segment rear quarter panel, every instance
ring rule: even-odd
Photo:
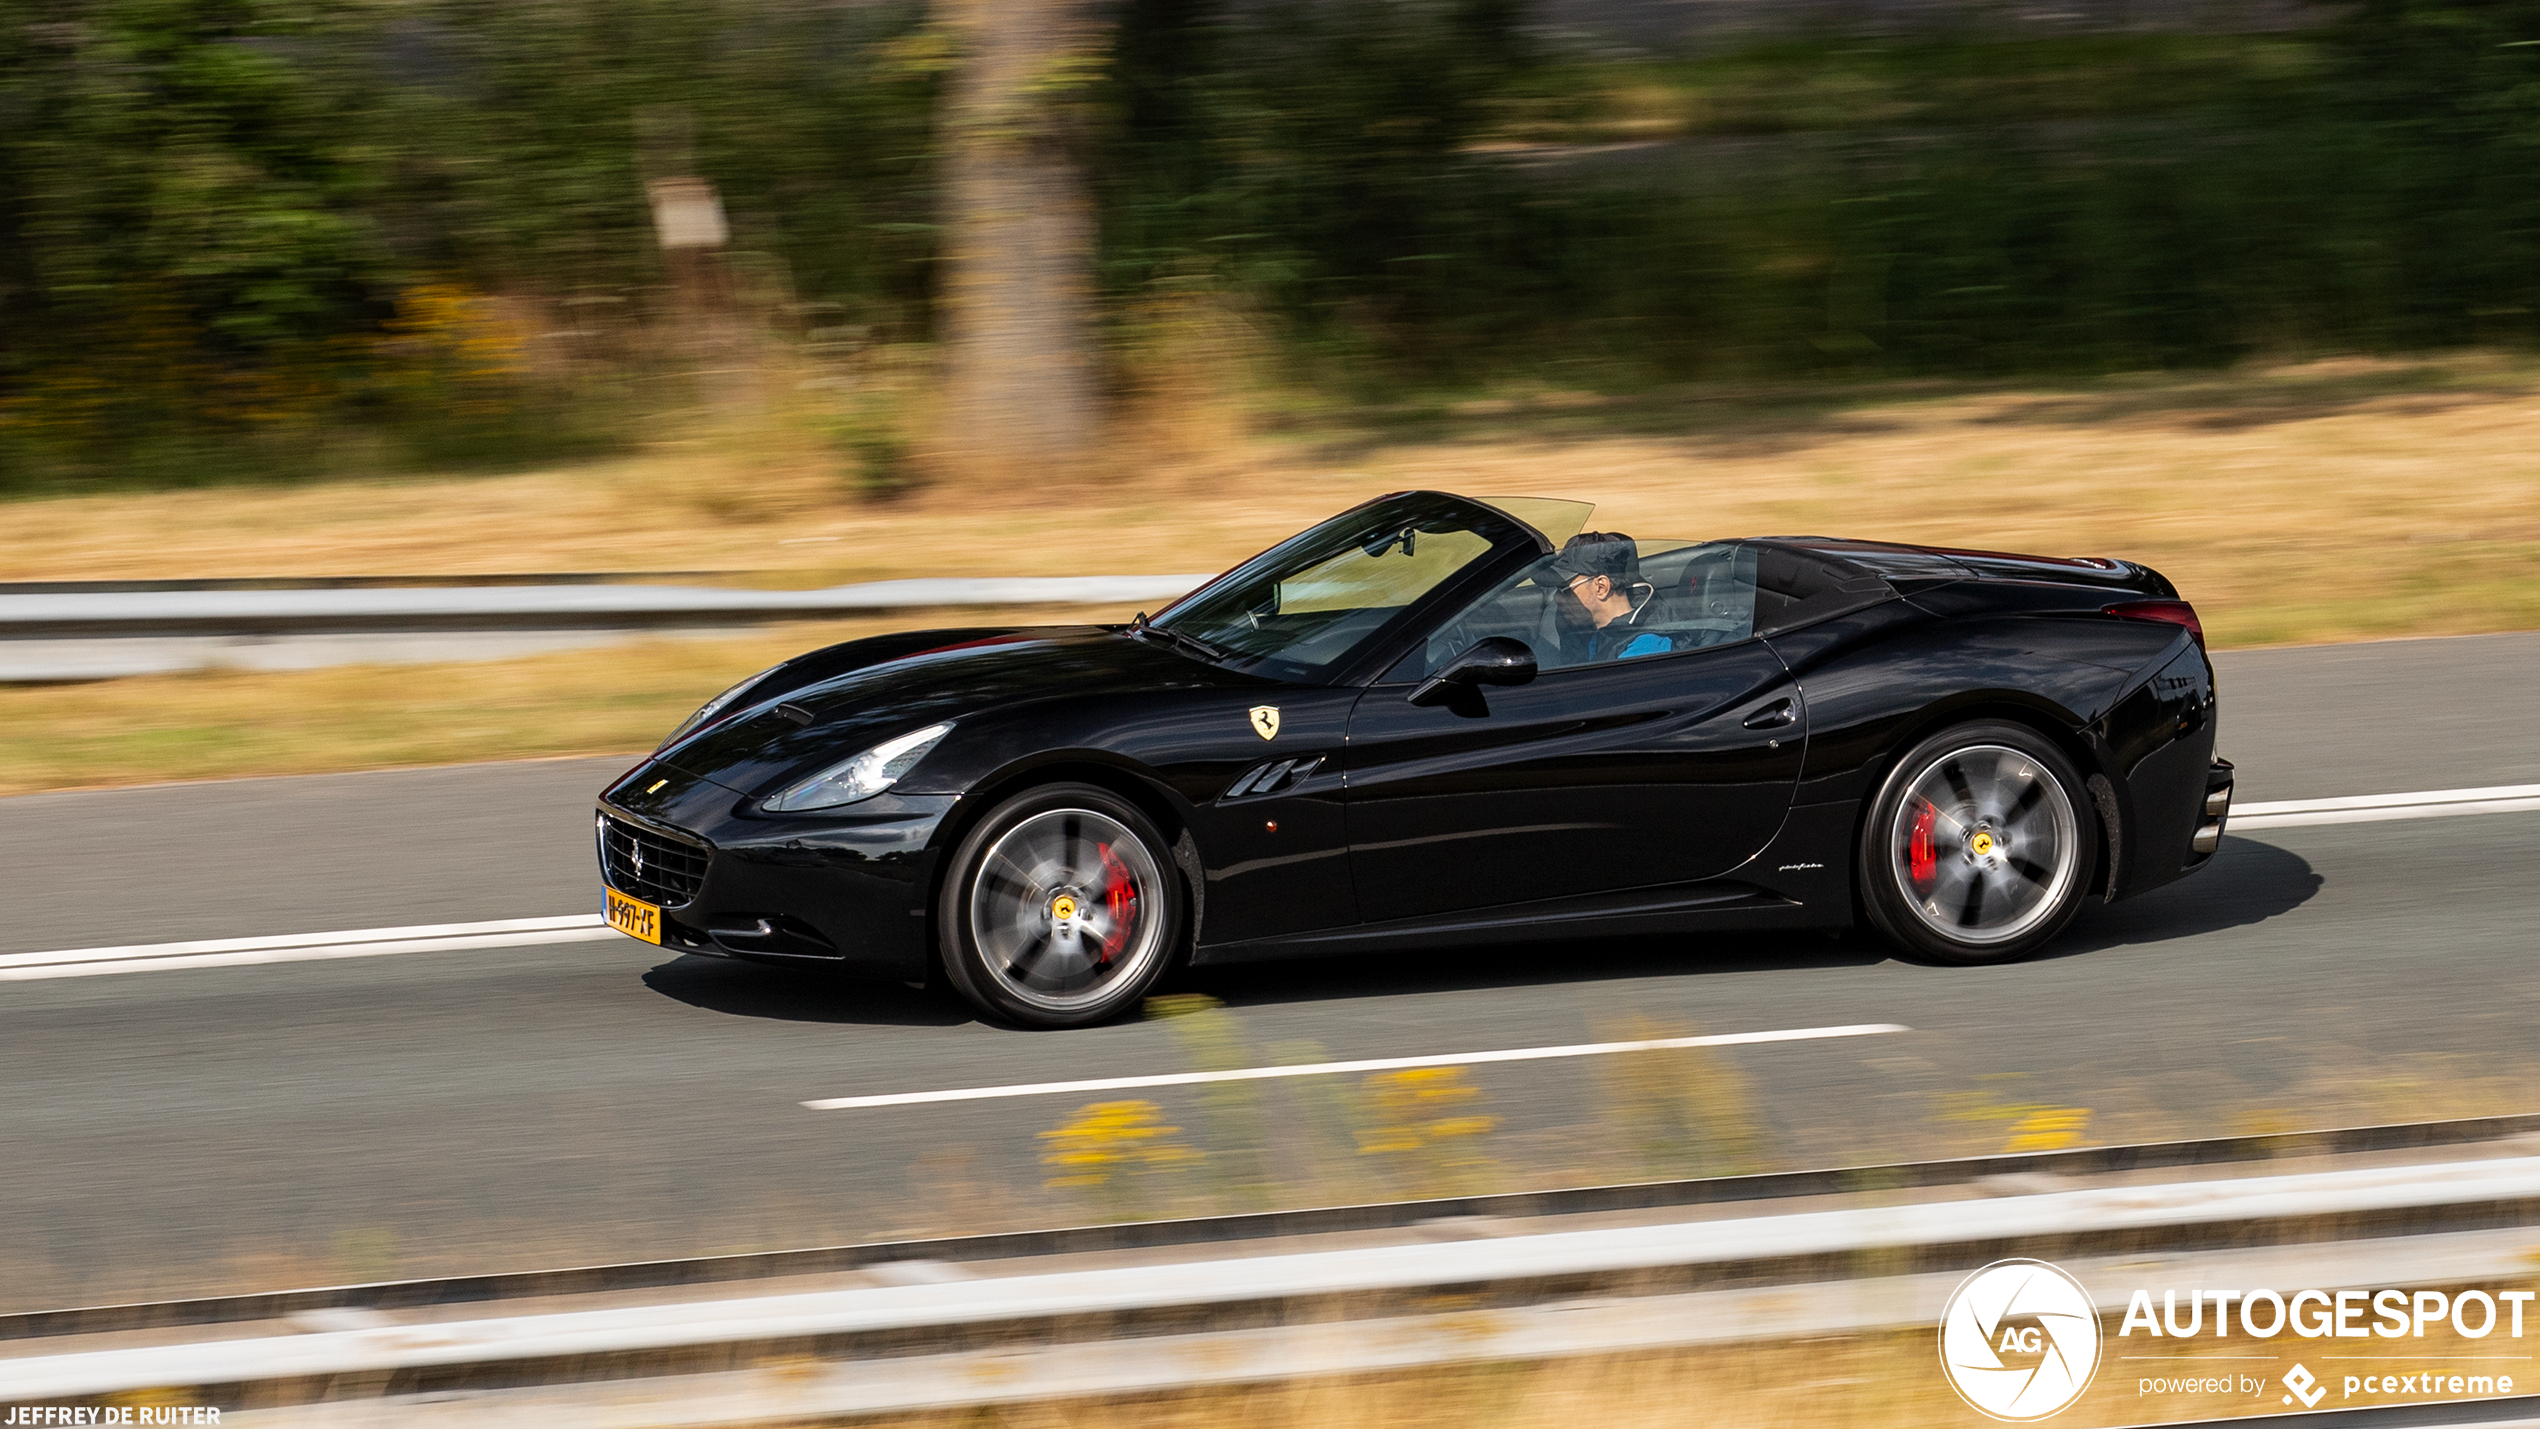
[[[1802,805],[1865,799],[1902,745],[1958,719],[2007,714],[2022,716],[2058,735],[2080,756],[2090,726],[2111,708],[2174,632],[2160,627],[2110,631],[2122,621],[2034,616],[1969,616],[1943,620],[1902,601],[1773,639],[1805,691],[1809,743],[1797,802]]]
[[[2181,635],[2175,629],[2102,617],[2094,592],[2085,613],[2024,597],[2000,612],[1970,592],[1939,603],[1920,595],[1772,638],[1802,688],[1808,737],[1803,773],[1785,835],[1758,865],[1758,882],[1815,907],[1847,907],[1862,808],[1901,750],[1925,735],[1963,720],[2009,717],[2036,726],[2065,747],[2085,776],[2106,774],[2118,800],[2120,825],[2130,831],[2155,814],[2139,813],[2104,739],[2105,723]],[[2126,752],[2165,792],[2154,804],[2166,810],[2176,763],[2195,762],[2194,754],[2157,757],[2149,741]],[[2202,763],[2195,763],[2196,797],[2201,798]],[[2193,825],[2181,825],[2180,851]],[[2120,858],[2120,875],[2137,861]]]
[[[2123,811],[2128,845],[2116,878],[2115,897],[2127,897],[2173,880],[2210,857],[2193,855],[2189,846],[2199,819],[2217,734],[2218,698],[2210,664],[2204,651],[2182,633],[2174,634],[2167,656],[2135,683],[2099,723],[2096,733]]]

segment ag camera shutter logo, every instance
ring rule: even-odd
[[[1990,1264],[1971,1275],[1952,1293],[1940,1323],[1939,1348],[1944,1371],[1956,1392],[1975,1410],[1997,1420],[2021,1422],[2045,1419],[2072,1405],[2088,1387],[2100,1360],[2100,1325],[2092,1300],[2078,1281],[2057,1267],[2037,1260],[2011,1259]]]

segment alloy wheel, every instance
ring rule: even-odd
[[[1103,1001],[1124,983],[1142,980],[1166,947],[1167,905],[1162,871],[1144,841],[1117,819],[1091,809],[1059,808],[1032,814],[997,836],[984,852],[969,895],[969,930],[983,969],[1008,997],[1042,1014],[1067,1014]]]
[[[1907,909],[1943,940],[1986,947],[2019,939],[2058,912],[2078,871],[2080,842],[2076,811],[2060,779],[2029,752],[1989,742],[1946,750],[1915,773],[1895,809],[1888,840],[1890,868]]]

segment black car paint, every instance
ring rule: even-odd
[[[2204,651],[2178,627],[2103,614],[2111,599],[2174,597],[2170,584],[2144,568],[1806,538],[1755,541],[1784,583],[1746,641],[1543,676],[1456,708],[1411,706],[1400,660],[1441,616],[1547,549],[1541,541],[1509,547],[1415,606],[1397,638],[1318,685],[1279,682],[1210,664],[1121,627],[984,628],[891,635],[818,650],[767,673],[718,721],[665,749],[606,790],[602,809],[714,850],[704,886],[690,903],[666,910],[667,946],[770,961],[816,961],[906,981],[924,979],[932,956],[932,895],[949,845],[1006,791],[1061,778],[1101,782],[1145,804],[1171,838],[1194,893],[1195,963],[1572,934],[1841,925],[1853,920],[1851,878],[1862,809],[1894,755],[1926,734],[1962,719],[2009,716],[2040,728],[2072,754],[2113,822],[2098,885],[2111,899],[2145,891],[2201,864],[2188,850],[2213,760],[2215,692]],[[780,816],[761,801],[880,740],[943,719],[956,730],[890,792],[837,810]],[[1241,776],[1290,761],[1314,761],[1311,772],[1264,793],[1226,794]],[[1281,711],[1276,738],[1263,739],[1247,715],[1258,704]],[[779,921],[817,934],[789,944],[764,932]],[[812,713],[807,725],[775,713],[780,700]]]
[[[1415,706],[1399,686],[1378,686],[1361,696],[1349,722],[1347,818],[1361,919],[1371,922],[1454,913],[1500,900],[1475,900],[1473,889],[1523,889],[1529,898],[1557,898],[1708,880],[1728,874],[1771,840],[1788,809],[1802,763],[1796,693],[1781,661],[1763,640],[1748,641],[1661,657],[1547,672],[1528,685],[1488,692],[1488,715],[1475,719],[1443,706]],[[1791,717],[1764,731],[1742,723],[1770,707]]]

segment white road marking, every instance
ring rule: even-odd
[[[0,954],[0,981],[36,980],[168,969],[239,966],[603,940],[615,935],[596,913],[516,919],[8,954]],[[2540,783],[2320,799],[2245,803],[2233,807],[2230,831],[2540,811]],[[1051,1084],[1045,1088],[992,1088],[806,1103],[822,1109],[1027,1095],[1311,1073],[1581,1055],[1636,1049],[1645,1044],[1600,1044],[1582,1048],[1529,1049],[1515,1053],[1264,1069],[1170,1078]],[[1906,1030],[1883,1025],[1866,1029],[1823,1029],[1647,1045],[1709,1045]]]
[[[1656,1050],[1810,1040],[1900,1033],[1913,1030],[1897,1023],[1852,1025],[1604,1043],[1508,1049],[1451,1054],[1246,1068],[1233,1070],[1136,1076],[821,1099],[800,1103],[812,1110],[835,1110],[1050,1095],[1250,1080],[1592,1056]]]
[[[2233,807],[2227,827],[2229,831],[2401,820],[2540,810],[2540,783],[2334,798],[2247,803]]]
[[[619,937],[596,913],[546,917],[244,938],[206,940],[0,955],[0,982],[105,975],[164,969],[216,967],[508,947]]]

